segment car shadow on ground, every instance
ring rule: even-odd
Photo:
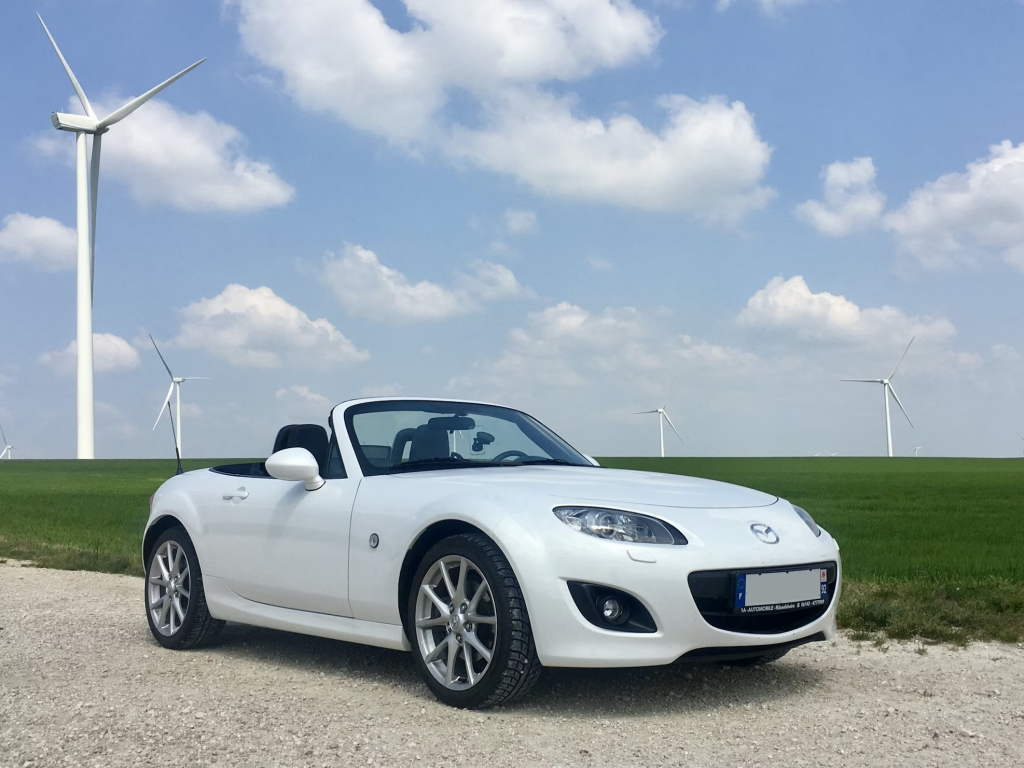
[[[814,689],[825,683],[821,671],[804,663],[808,649],[797,648],[780,661],[760,667],[733,667],[716,664],[676,664],[659,667],[600,669],[545,668],[532,693],[523,701],[494,711],[574,717],[617,716],[711,710],[732,707],[760,709]],[[231,658],[284,667],[296,672],[334,676],[349,681],[383,686],[404,699],[435,701],[422,682],[409,653],[305,635],[229,623],[217,644],[206,651]]]

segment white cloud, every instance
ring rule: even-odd
[[[504,212],[505,228],[510,235],[514,235],[535,233],[538,228],[537,214],[534,211],[526,209],[515,209],[509,208]]]
[[[871,157],[862,157],[849,162],[835,162],[823,170],[824,188],[824,202],[808,201],[796,206],[795,214],[824,235],[837,237],[879,226],[885,205],[885,197],[875,186],[876,171]]]
[[[1024,273],[1024,143],[1014,146],[1009,140],[990,147],[990,156],[968,164],[965,172],[947,174],[914,190],[904,205],[885,217],[885,228],[894,233],[901,248],[925,268],[947,268],[964,263],[970,263],[989,255],[1000,255],[1009,263]]]
[[[664,331],[664,312],[643,311],[632,307],[610,307],[596,313],[568,302],[562,302],[538,312],[529,313],[526,325],[510,331],[507,346],[496,359],[481,362],[471,374],[454,379],[449,385],[452,390],[474,388],[503,397],[511,397],[538,387],[575,388],[622,386],[644,390],[650,389],[652,374],[664,374],[684,366],[691,371],[738,370],[756,364],[757,357],[741,350],[715,345],[684,335],[675,335]]]
[[[35,217],[17,211],[4,217],[0,231],[0,262],[20,262],[27,263],[43,271],[51,272],[75,268],[77,244],[76,230],[48,217]]]
[[[659,101],[668,116],[660,130],[650,130],[628,113],[603,120],[582,114],[576,98],[543,91],[544,83],[576,81],[596,72],[651,57],[662,33],[658,20],[628,0],[407,0],[404,7],[413,21],[409,32],[396,31],[368,0],[339,3],[322,0],[228,0],[238,11],[243,47],[258,60],[281,74],[283,89],[304,109],[323,113],[416,151],[426,148],[517,179],[544,194],[648,210],[687,212],[705,221],[730,223],[765,205],[773,193],[760,185],[770,158],[770,148],[760,139],[752,117],[743,104],[718,98],[696,101],[680,95],[666,95]],[[468,95],[475,113],[461,123],[447,106],[451,94]]]
[[[810,0],[754,0],[762,12],[768,15],[776,13],[784,9],[801,5]],[[724,11],[736,4],[738,0],[716,0],[716,8],[720,11]]]
[[[307,385],[292,385],[291,387],[278,389],[276,393],[276,398],[281,399],[297,401],[306,406],[324,408],[330,407],[330,401],[324,396],[311,390]]]
[[[365,386],[361,391],[361,397],[387,397],[399,395],[403,388],[399,383],[387,383],[386,384]]]
[[[991,347],[992,358],[998,362],[1009,363],[1014,363],[1019,361],[1023,358],[1014,346],[1003,343],[996,343]]]
[[[224,210],[229,211],[249,211],[283,205],[294,197],[294,189],[276,175],[269,163],[254,160],[245,154],[245,137],[237,128],[217,120],[206,112],[187,113],[155,98],[112,129],[103,139],[101,170],[101,180],[114,179],[126,185],[132,197],[143,204],[165,204],[188,211]],[[35,144],[44,154],[58,154],[72,158],[74,143],[66,136],[42,136]],[[99,113],[111,112],[124,102],[120,101],[95,105]]]
[[[479,261],[472,264],[472,272],[458,276],[454,287],[448,288],[426,280],[413,283],[400,271],[382,264],[375,253],[358,245],[345,244],[340,257],[329,256],[324,261],[320,278],[350,314],[396,325],[442,319],[483,309],[481,302],[529,296],[530,292],[522,286],[508,268],[495,263]]]
[[[138,367],[141,362],[138,352],[124,339],[110,333],[93,333],[93,366],[95,372],[100,373],[128,370]],[[38,359],[59,375],[74,375],[77,369],[77,340],[73,340],[64,350],[45,353]]]
[[[598,256],[592,256],[587,259],[588,266],[596,272],[609,272],[613,271],[615,267],[613,262],[609,258]]]
[[[620,114],[605,121],[574,115],[575,100],[571,97],[558,98],[540,91],[508,91],[492,109],[489,126],[478,129],[455,128],[447,151],[452,157],[468,159],[483,167],[512,175],[543,194],[654,211],[683,211],[709,223],[730,224],[765,206],[775,193],[759,184],[768,166],[772,149],[760,139],[752,116],[741,102],[728,103],[718,97],[699,102],[684,96],[668,96],[659,101],[668,118],[659,133],[651,132],[630,114]]]
[[[910,317],[898,308],[887,305],[877,308],[862,308],[844,297],[826,292],[812,293],[802,276],[796,276],[788,280],[777,276],[752,296],[738,318],[739,325],[750,328],[776,330],[792,333],[803,340],[875,344],[905,342],[914,336],[927,340],[942,341],[950,338],[957,333],[952,323],[944,318]]]
[[[202,299],[182,309],[183,322],[176,343],[184,347],[201,349],[234,365],[259,368],[297,367],[320,368],[339,363],[357,363],[369,359],[369,352],[360,350],[326,319],[311,320],[308,315],[278,296],[268,286],[254,289],[233,283],[215,297]]]
[[[330,113],[345,122],[399,142],[417,142],[437,127],[435,117],[445,104],[450,88],[486,93],[499,85],[582,78],[599,68],[619,66],[651,53],[662,33],[656,21],[624,0],[407,0],[406,12],[417,21],[407,34],[389,27],[382,13],[367,0],[337,3],[329,0],[228,0],[240,13],[239,25],[243,45],[252,56],[282,73],[284,89],[306,110]]]

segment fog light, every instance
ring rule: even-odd
[[[622,616],[623,610],[621,604],[615,598],[607,598],[603,603],[601,607],[602,614],[605,619],[614,623]]]

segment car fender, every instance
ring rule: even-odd
[[[474,527],[493,540],[505,553],[507,546],[498,530],[501,520],[511,512],[507,498],[473,494],[443,494],[425,499],[436,486],[425,484],[368,483],[363,481],[356,499],[351,523],[349,576],[349,598],[354,618],[400,625],[402,609],[397,595],[405,558],[431,527],[447,521],[454,521]]]
[[[146,525],[143,538],[143,561],[145,566],[145,548],[149,531],[162,520],[169,516],[173,517],[184,527],[194,546],[202,568],[206,561],[206,552],[205,543],[201,534],[203,527],[200,512],[188,489],[188,484],[184,480],[185,475],[172,478],[161,485],[153,497],[149,518]]]

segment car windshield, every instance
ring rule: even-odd
[[[508,408],[466,403],[423,401],[382,401],[365,403],[349,407],[345,416],[348,433],[365,476],[397,473],[410,471],[543,464],[592,466],[588,460],[544,425],[524,413]]]

